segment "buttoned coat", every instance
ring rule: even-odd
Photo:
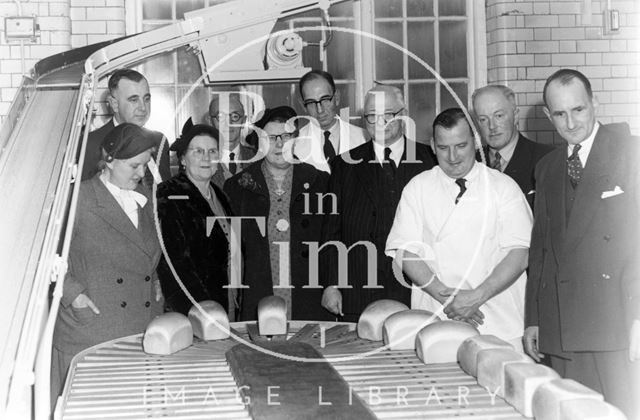
[[[70,248],[68,271],[64,281],[63,294],[54,332],[53,345],[60,351],[67,354],[75,354],[84,349],[105,341],[142,332],[153,318],[162,312],[163,302],[156,300],[157,275],[156,269],[161,253],[154,225],[151,200],[138,213],[139,225],[137,229],[97,175],[81,184]],[[80,293],[87,295],[101,311],[95,315],[90,308],[75,309],[71,304]],[[145,188],[139,185],[137,191],[149,196]]]
[[[570,215],[567,220],[567,188],[571,188],[567,178],[567,147],[561,147],[551,152],[542,159],[536,169],[536,196],[527,288],[525,326],[539,326],[539,349],[545,353],[561,355],[565,352],[622,350],[628,348],[631,321],[640,317],[639,257],[639,209],[640,167],[638,163],[640,140],[614,131],[610,126],[601,126],[596,135],[572,204]]]
[[[319,194],[325,194],[329,175],[305,163],[298,163],[293,165],[293,176],[289,211],[290,221],[290,244],[289,253],[292,299],[292,319],[318,320],[329,319],[328,314],[321,306],[322,289],[317,288],[302,288],[309,283],[310,248],[304,242],[320,242],[322,221]],[[243,246],[244,268],[243,284],[249,287],[241,290],[242,298],[240,320],[257,320],[257,305],[262,298],[273,294],[273,290],[268,233],[266,229],[270,206],[269,191],[262,170],[262,159],[246,168],[242,173],[237,174],[226,182],[224,188],[235,216],[263,218],[264,236],[260,231],[256,220],[243,220],[241,234]],[[331,207],[322,200],[324,212]]]
[[[226,309],[228,305],[227,290],[223,288],[228,282],[228,267],[229,241],[219,223],[215,224],[209,233],[207,230],[207,217],[214,217],[213,211],[198,189],[189,179],[185,173],[181,173],[159,185],[157,190],[158,206],[158,215],[161,225],[163,242],[170,260],[180,279],[195,301],[214,300],[222,305]],[[187,314],[193,303],[186,297],[163,256],[158,267],[158,272],[167,304],[172,310]],[[227,215],[231,216],[231,210],[224,193],[212,183],[215,194]]]

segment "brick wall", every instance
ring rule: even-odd
[[[29,74],[34,64],[42,58],[74,48],[125,35],[125,0],[70,0],[48,1],[36,0],[20,1],[22,16],[36,16],[40,29],[40,38],[34,43],[26,41],[22,47],[18,42],[7,42],[4,35],[4,18],[8,16],[18,16],[18,9],[15,1],[0,0],[0,119],[4,118],[21,83],[23,74]]]
[[[628,121],[634,134],[640,134],[640,0],[611,0],[611,7],[620,11],[620,30],[612,34],[604,34],[602,10],[606,7],[606,1],[594,1],[538,0],[522,1],[486,0],[488,73],[488,83],[504,83],[516,91],[520,110],[520,128],[531,138],[544,143],[561,144],[562,140],[553,129],[542,110],[542,91],[546,78],[556,70],[563,67],[578,69],[590,78],[594,92],[599,101],[598,118],[601,122]],[[585,7],[589,2],[591,6],[591,14]]]

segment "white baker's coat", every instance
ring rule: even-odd
[[[404,249],[419,255],[446,286],[464,289],[477,288],[512,248],[529,248],[532,225],[532,215],[524,195],[514,181],[510,177],[477,162],[467,176],[467,190],[456,206],[455,199],[459,191],[458,185],[437,166],[414,177],[404,189],[386,245],[386,254],[395,258],[398,249]],[[480,307],[485,316],[484,324],[479,327],[480,334],[492,334],[505,340],[512,340],[522,336],[524,323],[524,298],[526,273],[523,273],[513,285]],[[412,291],[412,308],[433,311],[446,318],[442,311],[442,305],[426,293],[415,287]]]
[[[302,162],[313,165],[316,169],[330,173],[330,167],[324,154],[323,148],[324,144],[324,138],[323,131],[315,120],[311,119],[308,124],[301,128],[297,139],[295,140],[294,151],[295,156]],[[342,154],[366,142],[367,140],[363,129],[338,118],[339,130],[339,150],[337,150],[337,155]]]

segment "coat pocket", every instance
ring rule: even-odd
[[[78,308],[71,306],[72,312],[77,322],[81,325],[87,325],[91,323],[98,315],[94,313],[92,309],[89,307]]]

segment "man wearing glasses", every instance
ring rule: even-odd
[[[330,161],[336,156],[346,152],[366,142],[365,133],[361,128],[348,123],[337,115],[340,103],[340,92],[336,90],[335,84],[332,75],[327,72],[318,70],[311,70],[300,79],[299,86],[304,107],[308,113],[309,123],[302,128],[295,145],[295,154],[298,159],[314,166],[319,170],[330,172]]]
[[[407,111],[401,91],[395,87],[380,85],[367,92],[364,107],[364,125],[373,140],[351,150],[349,160],[345,154],[332,161],[328,192],[333,193],[337,204],[336,214],[325,215],[320,270],[323,285],[326,287],[321,304],[332,313],[343,316],[343,321],[357,321],[361,312],[370,303],[379,299],[395,299],[410,305],[411,287],[396,281],[392,269],[392,259],[384,254],[386,241],[403,188],[414,176],[434,166],[434,161],[427,146],[407,139],[404,134]],[[349,249],[347,261],[347,281],[349,288],[342,288],[345,280],[340,278],[340,250],[329,241],[336,241]]]
[[[220,136],[219,142],[220,148],[220,163],[219,168],[212,180],[218,187],[222,188],[226,180],[242,170],[251,163],[251,159],[256,155],[257,149],[243,140],[243,127],[246,121],[246,117],[243,105],[240,100],[240,95],[236,93],[232,93],[223,97],[219,94],[214,96],[209,105],[209,116],[211,124],[219,130]]]

